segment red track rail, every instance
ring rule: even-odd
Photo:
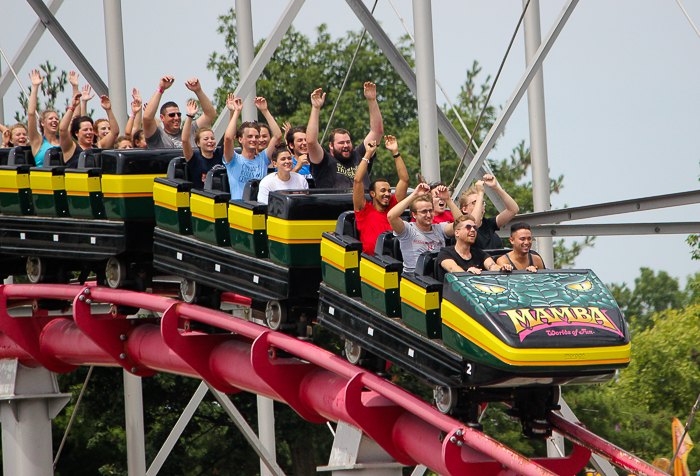
[[[575,425],[569,426],[553,417],[552,423],[569,435],[578,429],[573,452],[565,458],[528,459],[480,432],[468,428],[393,384],[311,344],[221,312],[183,303],[167,297],[106,288],[69,285],[16,285],[0,286],[0,358],[17,358],[26,366],[42,366],[54,372],[68,372],[80,365],[120,366],[139,376],[149,376],[161,371],[204,379],[221,391],[228,393],[244,390],[287,403],[304,418],[312,422],[343,421],[360,428],[399,462],[408,465],[422,464],[443,475],[522,475],[526,476],[575,475],[589,460],[592,448],[633,473],[660,476],[664,474],[617,448],[613,455],[606,442]],[[11,317],[6,309],[15,301],[49,299],[73,301],[73,316],[54,316],[34,306],[33,317]],[[104,303],[148,309],[162,314],[162,319],[127,319],[115,313],[96,315],[91,313],[91,303]],[[186,330],[188,320],[208,324],[233,333],[210,335]],[[270,358],[270,349],[281,349],[299,358]]]

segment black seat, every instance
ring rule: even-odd
[[[394,236],[393,231],[387,231],[379,234],[375,248],[375,255],[389,256],[399,261],[403,262],[403,259],[398,238]]]
[[[10,152],[12,151],[12,148],[0,148],[0,166],[7,165],[8,165],[8,161]]]
[[[57,147],[52,147],[46,151],[44,156],[43,167],[65,166],[63,159],[63,153],[61,149]]]
[[[106,149],[94,148],[90,148],[92,149],[87,149],[81,152],[79,156],[78,165],[78,169],[93,168],[101,168],[102,163],[101,156],[101,152]]]
[[[181,180],[190,181],[189,172],[186,159],[183,157],[178,157],[171,160],[168,165],[167,174],[167,179],[177,179]]]
[[[355,211],[346,211],[341,214],[338,219],[336,224],[335,233],[342,235],[349,236],[359,240],[360,239],[356,224]]]
[[[218,165],[208,171],[204,185],[204,191],[216,191],[230,193],[230,189],[227,171],[225,167]]]
[[[8,159],[7,165],[25,165],[36,166],[34,158],[31,152],[31,146],[17,146],[12,149],[9,154]]]
[[[258,194],[259,190],[260,179],[251,179],[245,184],[244,189],[242,195],[242,200],[247,201],[257,201]]]
[[[438,251],[426,251],[419,255],[417,259],[415,270],[415,274],[421,276],[428,276],[437,279],[438,274],[438,268],[437,259]]]

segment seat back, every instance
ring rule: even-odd
[[[242,200],[257,201],[258,194],[259,190],[260,179],[251,179],[245,184],[242,196]]]
[[[0,166],[3,166],[8,165],[9,155],[12,150],[12,148],[0,148]]]
[[[230,189],[227,170],[224,166],[216,166],[207,172],[207,173],[204,185],[204,191],[216,191],[230,193]]]
[[[338,219],[335,230],[335,233],[342,235],[349,236],[359,240],[359,234],[357,230],[355,212],[353,211],[347,211],[342,213]]]
[[[419,255],[416,263],[415,274],[421,276],[428,276],[436,279],[438,267],[437,260],[438,251],[426,251]]]
[[[102,164],[101,155],[104,149],[94,148],[84,150],[80,153],[78,161],[78,169],[93,168],[101,168]]]
[[[169,162],[167,172],[167,179],[178,179],[183,180],[190,181],[189,172],[186,159],[183,157],[176,157]]]
[[[389,256],[399,261],[403,262],[403,259],[398,238],[394,235],[392,231],[387,231],[379,234],[375,248],[375,255]]]
[[[7,165],[25,165],[36,166],[34,158],[31,152],[31,146],[18,146],[11,149],[9,154],[8,159]]]
[[[61,149],[57,147],[52,147],[45,152],[43,163],[42,167],[65,166],[63,158],[63,153]]]

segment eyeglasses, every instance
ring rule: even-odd
[[[430,214],[428,213],[432,214],[434,210],[432,209],[424,209],[423,210],[419,210],[416,212],[423,215]]]
[[[167,115],[171,118],[177,117],[181,117],[181,112],[174,112],[172,113],[168,113]]]
[[[474,229],[474,231],[478,231],[478,227],[476,225],[466,224],[462,227],[462,228],[466,229],[468,232]]]

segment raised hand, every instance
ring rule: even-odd
[[[447,186],[443,185],[438,185],[435,189],[437,197],[441,199],[446,201],[450,199],[450,195]]]
[[[132,98],[135,100],[139,100],[137,101],[142,102],[142,98],[139,91],[135,88],[134,87],[132,93]]]
[[[69,74],[69,81],[72,86],[76,88],[79,86],[79,74],[78,74],[74,71],[70,71]]]
[[[73,97],[72,102],[70,108],[74,109],[79,105],[83,94],[82,93],[78,93]]]
[[[40,71],[38,70],[32,70],[29,75],[31,80],[31,82],[33,87],[39,86],[42,82],[44,78],[41,75]]]
[[[134,98],[134,99],[131,104],[131,108],[132,114],[136,115],[137,113],[141,111],[142,105],[140,97],[138,98]]]
[[[431,192],[430,187],[428,184],[424,183],[419,183],[414,192],[415,195],[423,195],[428,194]]]
[[[287,134],[292,127],[290,123],[287,121],[285,122],[284,123],[282,128],[284,132],[284,133],[283,137],[286,138]]]
[[[365,156],[366,157],[371,157],[375,154],[377,147],[378,146],[377,141],[370,141],[365,144],[366,151]]]
[[[86,102],[87,102],[92,99],[95,95],[96,94],[92,93],[92,89],[90,85],[87,84],[83,86],[83,87],[81,95],[81,99]]]
[[[325,100],[326,94],[327,93],[322,93],[322,88],[321,88],[314,90],[311,96],[311,101],[312,107],[319,109],[323,106]]]
[[[172,76],[165,76],[160,79],[159,85],[159,89],[163,90],[164,91],[171,87],[174,81],[174,77]]]
[[[266,99],[263,97],[256,97],[254,101],[255,105],[261,112],[267,110],[268,108]]]
[[[229,93],[227,99],[226,103],[227,107],[231,112],[238,111],[242,111],[242,102],[241,98],[236,97],[234,93]]]
[[[107,95],[102,95],[101,97],[100,95],[101,103],[101,107],[106,111],[110,110],[111,108],[111,102]]]
[[[199,78],[190,78],[192,79],[188,79],[185,83],[185,86],[190,90],[194,92],[201,90],[201,85],[198,79]]]
[[[199,108],[199,104],[194,100],[189,100],[186,105],[187,115],[189,116],[193,116],[198,112]]]
[[[484,193],[484,181],[482,180],[480,180],[476,182],[476,188],[478,193]]]
[[[385,143],[385,147],[395,155],[398,153],[398,143],[395,137],[391,135],[385,135],[384,137]]]
[[[366,99],[369,100],[376,100],[376,85],[373,83],[368,81],[364,83],[364,94]]]
[[[495,188],[498,184],[497,180],[494,175],[489,174],[485,174],[483,177],[483,183],[490,187],[491,188]]]

